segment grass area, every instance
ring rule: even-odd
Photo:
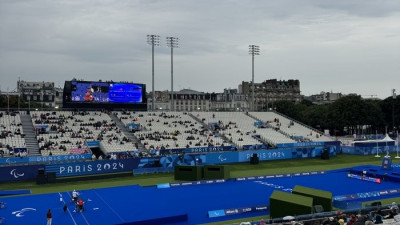
[[[376,158],[372,155],[365,156],[355,155],[339,155],[328,160],[322,160],[318,158],[293,160],[271,161],[262,162],[257,165],[251,165],[247,163],[229,164],[231,178],[263,175],[289,173],[299,172],[322,171],[353,167],[360,165],[381,165],[381,158]],[[30,189],[33,194],[38,194],[59,192],[70,191],[74,189],[79,190],[110,187],[132,185],[150,186],[162,183],[167,183],[176,182],[172,173],[165,173],[161,174],[156,174],[121,177],[84,181],[77,181],[51,184],[37,185],[35,181],[23,182],[15,182],[1,183],[0,190],[7,190]],[[263,218],[265,219],[269,217],[254,217],[244,219],[212,223],[213,225],[238,223],[241,221],[258,221]],[[396,155],[392,155],[393,163],[400,163],[400,160],[393,157]],[[389,205],[394,199],[387,199]]]

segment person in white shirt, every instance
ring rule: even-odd
[[[72,200],[75,202],[77,202],[79,195],[79,193],[75,190],[73,190],[72,195]]]

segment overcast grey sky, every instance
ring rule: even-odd
[[[170,90],[170,51],[166,46],[166,36],[180,37],[180,48],[174,50],[174,89],[190,88],[195,90],[209,92],[220,92],[225,88],[237,88],[241,81],[251,81],[251,57],[248,53],[248,45],[253,44],[260,46],[260,55],[255,57],[255,82],[261,82],[268,79],[300,79],[302,94],[307,95],[328,91],[366,95],[377,95],[381,98],[389,97],[393,88],[400,94],[400,1],[338,0],[331,1],[293,0],[251,0],[158,0],[0,0],[0,86],[2,91],[15,88],[18,77],[27,81],[51,81],[62,87],[65,80],[72,79],[130,81],[147,84],[147,91],[151,90],[151,46],[146,43],[146,34],[156,34],[161,36],[161,46],[155,48],[155,90]]]

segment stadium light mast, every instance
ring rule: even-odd
[[[397,144],[396,148],[397,156],[394,158],[400,158],[399,153],[399,148],[398,150],[399,144],[399,134],[397,129],[396,141],[397,139]]]
[[[392,89],[392,99],[393,97],[392,104],[392,119],[393,125],[392,123],[393,127],[393,134],[395,130],[395,107],[396,93],[396,89]]]
[[[18,95],[18,111],[20,111],[20,100],[21,92],[20,83],[21,81],[19,76],[18,79],[18,83],[17,87]]]
[[[166,38],[167,44],[167,46],[171,48],[171,111],[174,111],[174,99],[173,78],[173,48],[178,48],[179,46],[179,38],[177,37],[168,37]]]
[[[9,95],[9,87],[7,87],[7,97],[8,101],[7,108],[8,114],[10,112],[10,108],[9,103],[10,105],[9,101],[10,103],[9,98],[10,98]]]
[[[255,108],[255,94],[254,75],[254,56],[260,54],[260,51],[259,46],[255,45],[249,45],[249,54],[253,55],[252,56],[252,106],[251,108],[254,112]]]
[[[154,111],[155,101],[155,97],[154,80],[154,46],[159,46],[160,44],[160,36],[158,35],[147,35],[147,43],[152,46],[152,111]]]

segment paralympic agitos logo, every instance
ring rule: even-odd
[[[17,174],[16,169],[13,169],[9,172],[11,173],[9,174],[14,176],[14,178],[18,178],[24,176],[24,173],[18,173]]]

